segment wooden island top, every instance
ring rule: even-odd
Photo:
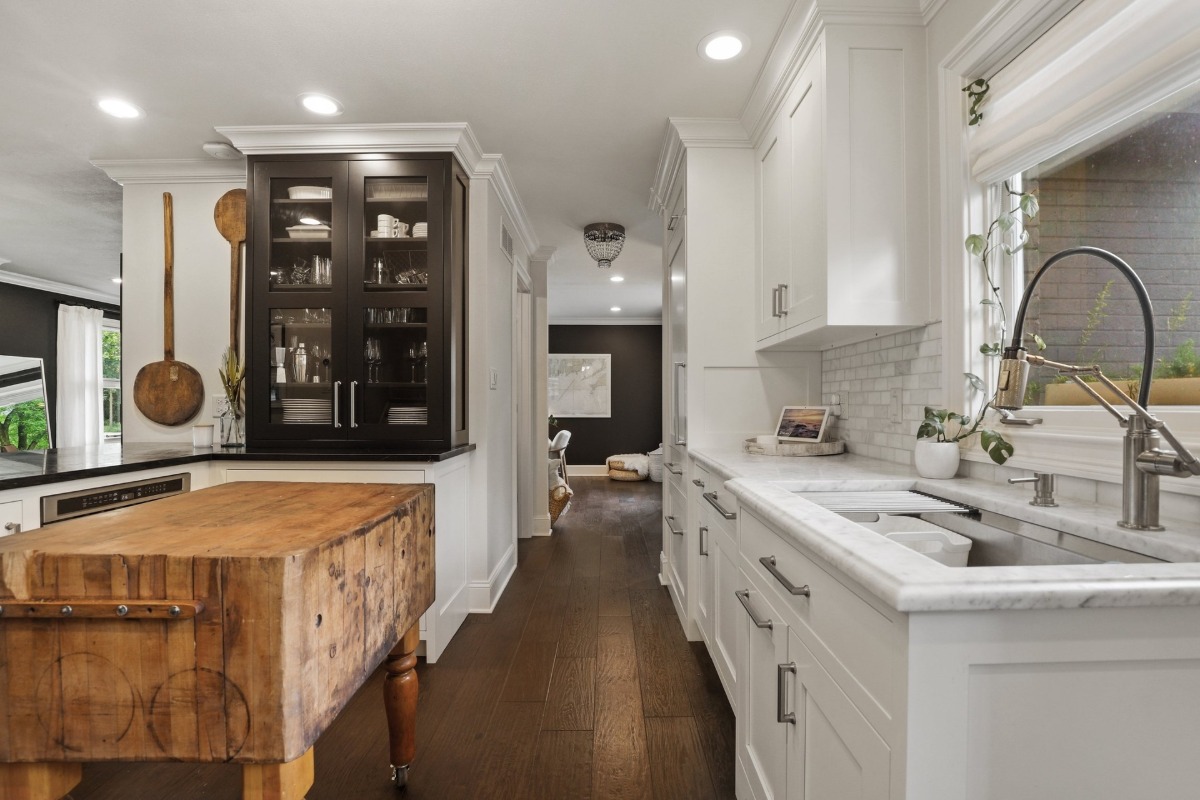
[[[388,658],[387,688],[395,767],[406,768],[411,758],[411,719],[400,719],[401,706],[415,710],[415,655],[418,620],[434,599],[433,487],[426,484],[232,483],[81,518],[0,539],[0,763],[0,775],[20,774],[18,767],[75,767],[50,763],[107,760],[229,761],[250,765],[306,765],[311,783],[311,746],[375,668]],[[263,775],[247,767],[244,796],[291,796],[251,788]],[[0,798],[26,795],[0,785]]]

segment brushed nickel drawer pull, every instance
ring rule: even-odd
[[[794,662],[777,665],[777,722],[784,723],[796,724],[796,716],[794,712],[786,712],[786,673],[796,674],[796,666]]]
[[[671,533],[675,535],[682,535],[686,532],[682,529],[676,529],[673,524],[676,518],[673,516],[666,516],[665,518],[668,527]]]
[[[759,560],[764,566],[783,586],[790,594],[798,596],[810,597],[811,593],[808,585],[800,586],[796,586],[780,571],[776,565],[776,559],[774,555],[762,557]]]
[[[706,500],[727,520],[732,520],[737,518],[737,514],[726,510],[720,505],[717,499],[717,491],[709,493],[703,493],[702,497]]]
[[[749,589],[745,590],[739,590],[735,591],[735,595],[741,603],[750,617],[753,623],[759,628],[765,628],[769,630],[773,630],[773,622],[769,619],[763,620],[756,615],[749,603]]]
[[[693,484],[700,488],[705,488],[705,484],[701,479],[696,478],[691,480]]]
[[[13,522],[9,522],[4,525],[5,530],[12,534],[21,533],[21,523]]]
[[[664,467],[672,474],[678,475],[682,475],[682,469],[675,469],[675,464],[672,462],[664,462]]]
[[[701,556],[708,556],[709,554],[707,539],[707,535],[709,531],[708,526],[700,526],[698,530],[699,532],[699,552]]]
[[[674,231],[676,228],[681,215],[676,214],[670,216],[667,226],[667,231]]]
[[[340,420],[339,396],[340,392],[341,381],[333,381],[333,428],[342,428]]]

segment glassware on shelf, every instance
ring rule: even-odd
[[[414,382],[421,383],[427,383],[428,377],[428,353],[427,342],[422,341],[417,352],[417,361],[414,372]]]
[[[367,338],[365,343],[364,356],[368,366],[367,382],[372,383],[379,383],[379,366],[382,360],[382,350],[379,340],[374,338]]]

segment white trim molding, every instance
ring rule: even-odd
[[[216,127],[216,131],[229,139],[238,150],[248,155],[297,153],[408,152],[453,152],[464,168],[473,173],[485,156],[468,122],[452,123],[408,123],[242,126]]]
[[[469,583],[469,613],[491,613],[515,571],[517,566],[517,547],[515,542],[510,546],[491,573],[486,581],[473,581]]]
[[[660,326],[664,323],[661,318],[645,317],[629,317],[625,318],[603,317],[577,317],[575,318],[551,318],[548,324],[553,325],[608,325],[612,326],[639,325],[647,325]]]
[[[503,155],[497,154],[483,154],[472,173],[472,178],[487,179],[496,191],[505,215],[511,223],[510,232],[516,235],[527,253],[534,253],[539,250],[540,244],[529,220],[528,215],[514,184]],[[527,268],[524,276],[528,278]]]
[[[114,305],[120,305],[120,294],[108,294],[70,284],[62,283],[8,271],[0,270],[0,282],[32,289],[49,293],[57,294]]]
[[[90,163],[106,173],[112,180],[121,185],[173,183],[182,184],[223,183],[234,183],[244,186],[247,179],[246,162],[209,159],[152,159],[130,160],[98,160]]]
[[[674,183],[686,150],[692,148],[716,147],[721,148],[749,148],[751,144],[742,123],[736,119],[671,117],[668,121],[650,194],[649,207],[660,214],[664,213],[670,190]]]

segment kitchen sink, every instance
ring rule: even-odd
[[[864,492],[795,492],[854,522],[952,566],[964,566],[944,552],[954,549],[954,533],[970,541],[965,567],[1022,566],[1112,563],[1157,563],[1161,560],[1016,518],[917,492],[868,491]],[[943,547],[933,542],[939,531],[946,543]],[[919,536],[922,531],[931,533],[926,537]]]

